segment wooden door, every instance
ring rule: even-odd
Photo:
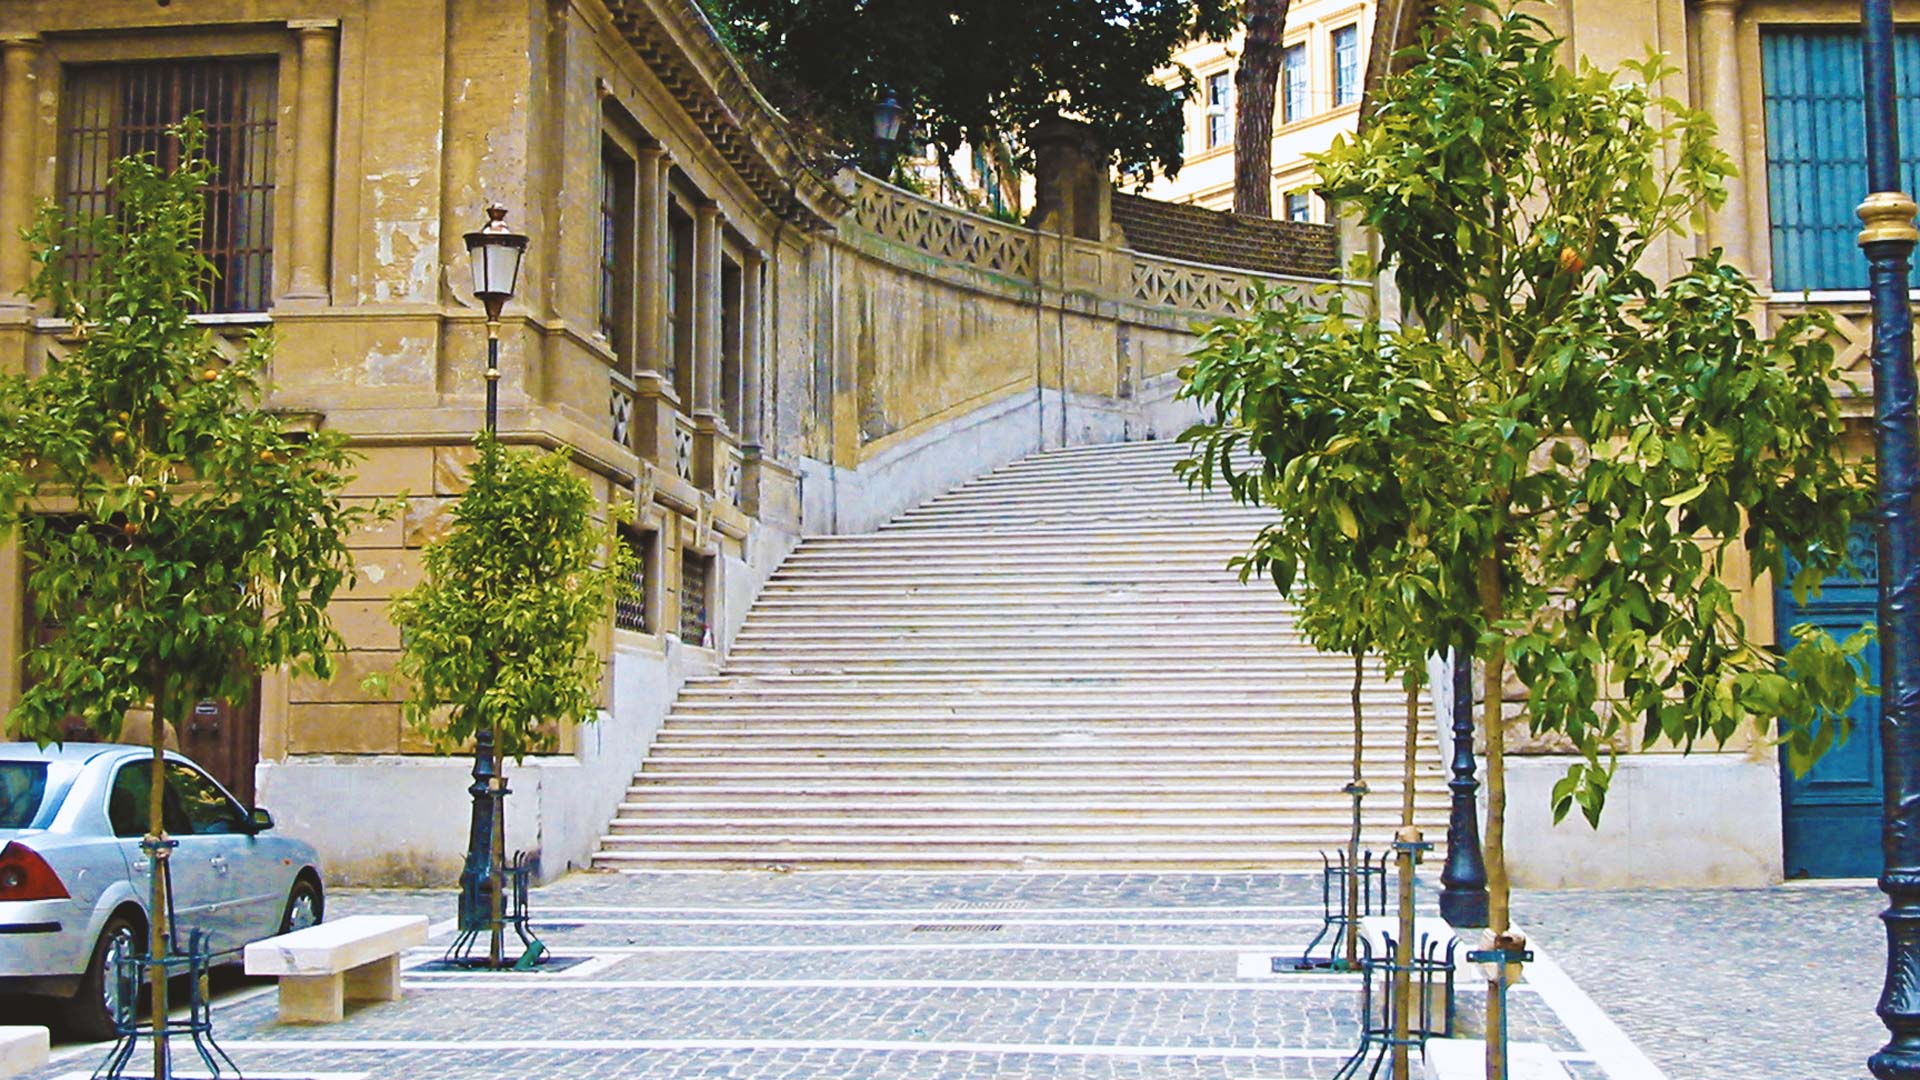
[[[256,677],[247,700],[239,705],[210,700],[199,702],[189,715],[179,735],[180,751],[196,762],[245,806],[253,807],[255,797],[254,773],[259,757],[259,716],[260,680]]]

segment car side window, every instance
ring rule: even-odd
[[[109,818],[116,837],[136,838],[144,836],[147,830],[151,769],[149,762],[140,761],[123,764],[116,775],[109,797]],[[188,819],[182,810],[176,784],[170,784],[164,799],[162,823],[167,832],[177,834],[188,832]]]
[[[186,817],[187,831],[196,835],[221,835],[244,833],[245,817],[234,802],[210,779],[195,769],[176,762],[168,762],[169,795],[177,797]]]

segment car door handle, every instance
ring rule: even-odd
[[[216,855],[210,858],[210,863],[217,872],[222,874],[226,874],[229,868],[228,861],[224,856]]]

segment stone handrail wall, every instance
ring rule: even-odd
[[[1034,248],[1037,234],[1034,230],[949,207],[863,176],[859,178],[852,217],[856,227],[892,243],[915,249],[935,258],[982,271],[1027,279],[1034,274]]]
[[[1321,279],[1283,277],[1189,262],[1127,251],[1127,298],[1149,307],[1166,308],[1212,317],[1243,314],[1249,309],[1258,290],[1295,286],[1306,289],[1327,283]]]

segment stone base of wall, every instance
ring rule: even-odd
[[[1591,828],[1576,810],[1557,826],[1552,823],[1550,796],[1553,785],[1565,774],[1565,758],[1508,758],[1507,860],[1514,886],[1526,888],[1593,888],[1763,886],[1779,883],[1782,873],[1780,780],[1777,762],[1734,753],[1698,753],[1685,757],[1663,754],[1622,756],[1599,828]]]
[[[470,819],[471,755],[442,758],[395,755],[305,755],[261,763],[256,772],[259,803],[273,811],[278,829],[316,845],[329,885],[452,885],[463,865]],[[589,863],[600,838],[687,677],[713,673],[719,662],[715,651],[685,646],[673,637],[622,636],[611,665],[610,707],[599,722],[578,728],[574,754],[533,757],[519,764],[508,761],[507,851],[530,851],[537,859],[541,883]],[[745,544],[746,560],[728,559],[723,574],[725,596],[719,640],[730,642],[758,591],[796,542],[792,534],[756,527]]]

